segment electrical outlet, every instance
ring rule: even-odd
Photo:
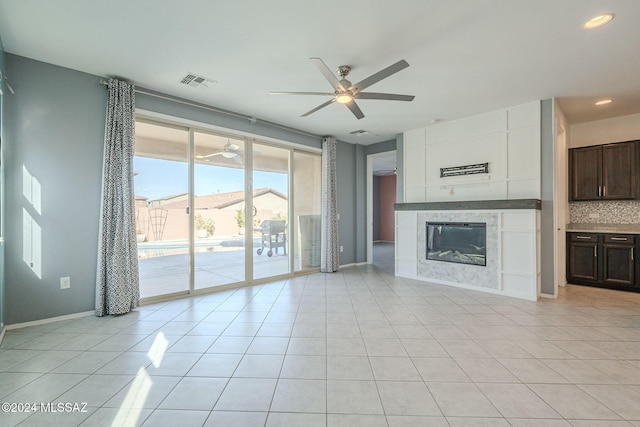
[[[340,218],[340,213],[338,213],[337,215],[337,219],[339,222]]]
[[[60,280],[60,289],[69,289],[70,287],[70,277],[66,276],[68,277],[61,277]]]
[[[342,253],[344,248],[342,247],[344,246],[340,245],[340,252]]]

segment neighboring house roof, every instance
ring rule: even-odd
[[[194,196],[194,209],[221,209],[236,204],[244,202],[244,191],[237,191],[235,192],[222,193],[200,196]],[[280,192],[271,188],[261,188],[253,191],[253,197],[256,198],[271,193],[287,201],[287,196]],[[164,203],[162,206],[163,209],[176,209],[185,208],[189,205],[187,200],[184,200],[171,203]]]
[[[149,203],[158,202],[163,202],[162,205],[171,203],[170,200],[177,198],[182,198],[187,197],[189,193],[180,193],[178,194],[168,195],[164,197],[156,199],[149,200],[148,199]],[[138,197],[144,197],[142,196],[135,196]]]

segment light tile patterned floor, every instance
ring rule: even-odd
[[[380,269],[366,266],[347,268],[336,274],[317,274],[147,306],[125,316],[100,318],[90,317],[9,331],[0,350],[0,402],[87,402],[87,412],[27,413],[0,413],[0,425],[46,426],[270,426],[493,426],[640,426],[640,295],[575,286],[562,288],[560,299],[531,302],[393,277]]]

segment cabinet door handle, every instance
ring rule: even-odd
[[[628,238],[624,237],[626,238],[620,237],[611,237],[610,240],[621,241],[628,241]]]
[[[603,197],[606,197],[606,186],[603,186]]]
[[[602,195],[602,186],[598,186],[598,197],[601,197]]]
[[[591,237],[589,236],[582,236],[578,235],[577,237],[576,235],[576,239],[591,239]]]
[[[594,246],[594,257],[597,257],[597,246]]]

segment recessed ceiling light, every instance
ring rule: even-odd
[[[596,106],[600,106],[604,105],[609,104],[612,102],[612,99],[603,99],[596,102],[595,103]]]
[[[613,19],[614,15],[610,13],[604,14],[596,16],[587,21],[583,25],[583,29],[593,29],[601,27],[609,22]]]

